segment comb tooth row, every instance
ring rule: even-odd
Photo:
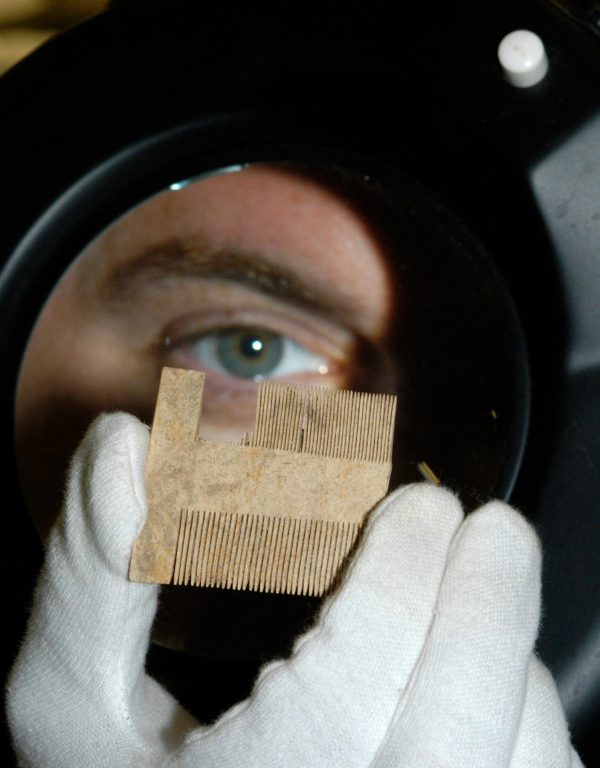
[[[181,513],[172,583],[178,585],[189,585],[319,596],[329,587],[342,563],[353,547],[359,532],[359,525],[355,523],[268,516],[219,513],[184,509]]]
[[[391,461],[392,440],[396,403],[395,396],[274,383],[266,381],[260,384],[258,396],[256,431],[250,438],[250,445],[262,448],[381,463]]]

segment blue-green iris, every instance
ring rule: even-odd
[[[239,378],[262,378],[272,375],[282,359],[284,352],[284,344],[281,336],[262,329],[233,328],[219,331],[216,349],[216,354],[220,363],[226,371]]]

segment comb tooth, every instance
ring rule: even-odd
[[[333,578],[333,557],[335,545],[335,540],[338,534],[339,526],[331,521],[327,521],[327,545],[323,557],[323,576],[320,587],[321,590],[320,595],[327,589]]]
[[[299,524],[298,518],[292,518],[289,523],[289,529],[284,558],[284,565],[281,572],[281,590],[285,593],[291,593],[291,574],[293,569],[293,565],[297,544]]]
[[[396,397],[390,397],[389,422],[387,433],[387,448],[385,456],[385,460],[390,462],[392,461],[393,443],[393,431],[395,426],[397,407],[397,401]]]
[[[308,417],[310,404],[308,394],[306,389],[302,390],[298,390],[298,395],[296,399],[296,409],[295,414],[296,418],[294,422],[297,426],[295,444],[293,450],[304,453],[309,451],[312,438],[313,426],[312,420]]]
[[[238,589],[248,589],[248,575],[250,560],[250,555],[254,544],[254,540],[256,533],[256,516],[249,514],[246,525],[245,539],[241,541],[240,558],[240,564],[238,580]]]
[[[197,561],[197,548],[199,533],[199,513],[195,510],[191,510],[191,520],[189,544],[188,555],[186,559],[185,572],[185,584],[194,584],[195,578],[195,561]]]
[[[323,529],[323,521],[317,520],[313,522],[313,528],[315,529],[314,540],[310,564],[308,584],[308,594],[313,595],[318,594],[318,589],[316,586],[316,582],[319,578],[320,574],[320,570],[319,566],[322,547]]]
[[[359,415],[358,406],[360,402],[356,393],[349,393],[347,405],[347,409],[345,425],[345,443],[344,456],[347,458],[357,458],[357,450],[358,438],[360,430]]]
[[[274,527],[272,543],[268,567],[268,579],[265,587],[266,591],[273,592],[277,592],[277,579],[281,561],[282,540],[285,518],[276,518],[274,521]]]
[[[322,585],[324,569],[326,565],[323,558],[327,547],[328,527],[326,521],[320,521],[319,541],[316,556],[316,563],[313,584],[313,592],[312,594],[317,596],[322,594]]]
[[[269,578],[267,590],[274,593],[278,592],[278,575],[280,571],[284,544],[283,538],[284,534],[286,518],[275,518],[275,528],[273,536],[272,555],[269,568]]]
[[[270,385],[270,390],[272,395],[271,404],[272,411],[268,427],[266,431],[268,446],[276,450],[280,450],[284,449],[285,432],[287,426],[285,422],[286,400],[286,391],[275,389]]]
[[[263,592],[265,575],[268,563],[268,558],[272,532],[274,517],[264,517],[263,534],[261,541],[260,555],[257,561],[257,573],[256,578],[258,591]]]
[[[285,517],[280,520],[280,525],[278,530],[277,549],[277,556],[275,560],[274,569],[273,590],[276,594],[285,591],[282,587],[284,579],[283,571],[287,553],[289,548],[290,534],[290,517]]]
[[[372,409],[373,415],[370,457],[370,461],[380,461],[380,457],[382,452],[381,440],[382,430],[382,420],[385,420],[385,411],[383,407],[384,403],[381,395],[377,395],[372,398]]]
[[[274,551],[276,540],[279,518],[269,516],[263,558],[261,566],[261,576],[259,588],[261,592],[266,591],[270,591],[270,581],[272,573]]]
[[[369,425],[368,440],[365,459],[371,461],[377,460],[378,454],[377,450],[378,440],[378,428],[380,426],[376,423],[376,419],[381,416],[379,406],[379,395],[369,397],[367,402],[368,406],[368,419],[367,424]]]
[[[344,525],[342,522],[339,526],[336,532],[335,539],[335,545],[333,554],[332,559],[332,570],[336,571],[339,567],[341,559],[341,555],[343,542]]]
[[[360,460],[365,460],[365,438],[367,434],[368,425],[367,414],[367,404],[366,399],[361,392],[359,396],[359,428],[357,431],[357,445],[356,458]]]
[[[309,438],[310,420],[308,416],[307,388],[299,389],[294,392],[293,389],[295,407],[293,416],[290,419],[290,426],[294,429],[293,436],[293,442],[290,442],[289,449],[296,452],[306,452],[306,442]]]
[[[356,524],[348,523],[346,525],[346,532],[344,548],[344,552],[342,557],[342,561],[347,558],[348,555],[352,549],[356,540],[358,532],[358,527]]]
[[[298,594],[298,575],[300,571],[301,559],[303,549],[306,536],[306,520],[300,519],[297,523],[297,527],[295,543],[293,554],[292,566],[290,570],[288,589],[291,594]]]
[[[263,551],[263,543],[265,532],[266,519],[262,516],[258,518],[253,550],[251,554],[249,581],[248,587],[255,591],[258,589],[259,578],[258,574]]]
[[[353,426],[350,445],[351,445],[349,456],[355,458],[359,458],[359,438],[362,427],[360,409],[361,400],[359,395],[355,394],[353,398],[352,407],[352,415],[353,417],[352,422]]]
[[[258,518],[254,515],[249,515],[249,530],[246,542],[242,542],[242,549],[240,575],[240,579],[238,589],[245,589],[249,588],[249,575],[251,560],[251,554],[253,550],[256,536],[256,531]]]
[[[252,515],[251,519],[250,534],[249,541],[245,547],[244,560],[244,566],[242,582],[242,589],[254,589],[254,584],[252,578],[254,561],[256,553],[257,543],[260,539],[260,533],[261,519],[256,515]]]
[[[233,589],[239,589],[243,565],[243,545],[248,527],[250,517],[246,514],[240,514],[236,516],[236,524],[235,535],[232,547],[231,560],[231,570],[226,587]]]
[[[231,566],[226,585],[229,588],[238,589],[240,574],[241,548],[241,544],[244,538],[245,528],[246,530],[248,516],[244,514],[236,516],[236,522],[235,533],[231,555]]]
[[[329,399],[325,392],[315,392],[314,405],[316,426],[319,438],[315,452],[323,455],[332,456],[335,452],[335,447],[336,437],[328,427],[327,429],[330,418],[326,404]]]
[[[272,535],[273,521],[273,517],[267,517],[263,519],[263,534],[261,538],[261,543],[259,555],[257,559],[256,574],[255,578],[256,588],[259,592],[263,592],[265,585],[265,576],[268,569],[268,565],[269,553]]]
[[[278,526],[278,518],[274,517],[268,517],[267,532],[265,539],[263,556],[260,571],[259,592],[266,592],[272,591],[270,584],[271,580],[273,564],[273,558],[275,554],[275,550]]]
[[[302,452],[309,454],[318,452],[320,443],[322,440],[322,429],[317,417],[318,410],[315,394],[312,390],[308,389],[303,391],[302,406],[302,412],[301,416],[304,439],[303,440]]]
[[[315,527],[312,520],[306,520],[306,529],[305,548],[303,554],[303,558],[298,579],[298,585],[299,593],[305,596],[309,594],[308,587],[310,572],[310,565],[312,558],[314,545]]]
[[[184,524],[182,532],[182,536],[181,559],[179,565],[179,584],[185,584],[185,572],[189,548],[189,532],[192,516],[190,510],[186,508],[185,513]]]
[[[344,391],[340,392],[339,403],[339,418],[341,425],[341,436],[339,452],[338,454],[339,458],[348,458],[350,454],[350,444],[352,431],[351,407],[353,398],[351,392]]]
[[[394,412],[390,406],[390,400],[389,396],[384,396],[382,399],[382,403],[383,417],[381,421],[380,432],[380,444],[378,456],[378,460],[383,462],[388,459],[388,453],[386,435],[390,433],[393,425],[391,417]]]
[[[324,403],[326,416],[326,427],[329,437],[328,455],[339,458],[346,430],[346,426],[342,421],[340,417],[340,402],[339,391],[331,390],[328,392],[327,401]]]
[[[310,564],[313,558],[313,552],[315,544],[315,540],[316,528],[313,521],[307,521],[308,535],[308,540],[303,554],[303,558],[299,582],[301,593],[303,595],[311,594],[309,592]]]
[[[384,452],[382,439],[387,421],[387,416],[385,406],[386,404],[383,395],[377,395],[373,400],[373,417],[374,421],[372,426],[373,432],[372,442],[371,461],[380,461]]]
[[[336,391],[331,390],[327,390],[320,393],[319,401],[321,421],[321,431],[325,437],[325,441],[324,445],[326,446],[325,455],[337,456],[339,448],[341,434],[339,430],[340,425],[337,416],[337,406],[338,400]]]
[[[303,518],[300,522],[300,528],[299,532],[298,543],[292,576],[291,585],[291,591],[295,594],[302,594],[302,588],[301,581],[304,570],[304,564],[308,547],[309,538],[308,521]]]
[[[352,458],[361,459],[362,447],[364,441],[366,425],[364,416],[365,406],[365,399],[362,393],[354,393],[353,402],[352,420],[353,424],[353,448],[351,454]]]
[[[177,537],[177,543],[172,576],[171,583],[175,584],[179,584],[179,566],[181,559],[181,553],[183,540],[182,533],[184,521],[185,510],[181,509],[179,515],[179,521]]]
[[[299,594],[298,583],[299,575],[301,567],[301,563],[304,549],[304,543],[306,536],[306,519],[299,519],[297,529],[297,536],[293,553],[293,559],[291,565],[288,589],[291,594]]]
[[[216,529],[216,519],[217,515],[213,512],[209,512],[207,515],[207,526],[206,535],[203,552],[201,572],[201,584],[207,587],[210,583],[210,554],[214,546],[214,540]]]
[[[196,519],[194,541],[193,539],[192,555],[190,565],[190,584],[197,587],[197,571],[199,554],[199,550],[203,527],[203,512],[199,510],[194,510],[194,515]]]
[[[310,530],[309,543],[302,581],[303,587],[303,594],[308,595],[313,595],[314,571],[316,564],[316,551],[318,548],[318,521],[310,521],[309,526]]]
[[[199,586],[205,586],[206,564],[206,555],[207,551],[210,546],[210,540],[211,514],[203,509],[202,514],[200,535],[198,541],[198,555],[196,563],[195,578],[195,583]]]
[[[328,524],[328,544],[325,559],[324,575],[322,587],[322,593],[326,591],[332,582],[334,575],[334,562],[333,557],[336,539],[339,537],[339,524],[329,521]]]
[[[230,567],[232,542],[235,526],[235,516],[230,514],[221,516],[223,531],[221,545],[218,549],[218,557],[215,563],[215,586],[226,587],[227,577]]]
[[[256,417],[255,429],[251,435],[251,445],[256,446],[260,446],[262,443],[262,437],[263,423],[266,423],[267,419],[262,420],[261,416],[265,412],[267,393],[266,382],[260,382],[258,390]]]
[[[281,446],[283,450],[300,452],[302,449],[302,444],[303,440],[302,431],[302,405],[300,399],[292,388],[286,388],[285,393],[285,402],[286,406],[285,411],[281,414],[284,418],[285,438]]]
[[[179,584],[186,584],[186,573],[188,560],[190,539],[190,531],[193,520],[193,515],[186,509],[185,522],[183,533],[183,538],[181,560],[179,570]]]
[[[311,399],[311,393],[309,389],[304,389],[299,391],[298,404],[298,439],[297,443],[299,452],[306,453],[312,453],[314,444],[317,437],[315,430],[315,423],[311,416],[311,410],[312,406]]]
[[[185,533],[184,549],[182,563],[182,583],[186,586],[189,582],[189,563],[192,552],[192,544],[194,528],[194,517],[193,510],[188,510]]]
[[[340,546],[338,554],[337,569],[341,567],[347,556],[352,538],[352,527],[350,523],[344,521],[340,533]]]

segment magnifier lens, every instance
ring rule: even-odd
[[[405,181],[395,186],[363,173],[329,165],[274,163],[232,167],[195,181],[177,182],[124,214],[83,249],[50,294],[34,327],[20,370],[16,408],[16,445],[22,491],[39,532],[44,536],[58,513],[67,461],[93,418],[101,411],[126,410],[150,424],[162,365],[204,370],[207,374],[200,433],[208,439],[238,442],[254,425],[258,381],[267,379],[398,394],[399,402],[393,468],[393,483],[425,479],[454,486],[468,503],[502,491],[518,462],[518,435],[523,428],[515,382],[522,375],[509,302],[486,254],[461,225],[422,189]],[[265,640],[252,637],[262,605],[271,635],[276,622],[287,639],[298,630],[300,600],[281,596],[216,594],[208,590],[177,588],[156,622],[155,637],[159,643],[200,653],[240,654],[231,644],[230,619],[243,623],[244,653],[253,653]],[[198,602],[204,600],[225,620],[212,639],[197,630]],[[275,620],[271,612],[272,600],[279,600]]]

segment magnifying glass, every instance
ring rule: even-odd
[[[310,52],[304,44],[302,23],[291,29],[274,18],[262,25],[243,9],[231,20],[175,2],[169,11],[160,3],[132,11],[123,5],[53,42],[6,78],[3,102],[7,108],[6,179],[14,200],[4,233],[7,258],[0,280],[0,306],[6,331],[2,361],[3,436],[13,458],[5,479],[8,494],[43,539],[58,512],[67,462],[90,422],[102,411],[123,409],[150,423],[162,365],[205,370],[204,428],[209,439],[230,440],[252,427],[258,382],[269,379],[398,394],[399,401],[392,483],[424,479],[450,486],[471,509],[492,496],[509,499],[522,482],[524,453],[530,433],[531,366],[522,316],[515,303],[506,233],[497,217],[471,215],[482,208],[470,184],[483,176],[475,158],[460,177],[461,149],[450,153],[423,74],[402,80],[403,115],[390,101],[391,86],[415,53],[410,45],[399,55],[381,25],[359,53],[351,43],[360,29],[351,15],[339,26],[327,17]],[[315,599],[176,588],[165,591],[149,662],[191,710],[179,670],[194,656],[204,675],[228,662],[230,679],[249,681],[260,660],[285,651],[319,605]],[[527,190],[516,185],[511,200],[502,197],[510,180],[502,174],[491,207],[503,200],[510,209],[530,204]],[[422,42],[432,52],[440,38],[437,26]],[[519,237],[538,238],[538,219]],[[46,141],[35,140],[43,117]],[[240,698],[240,682],[230,696]]]

